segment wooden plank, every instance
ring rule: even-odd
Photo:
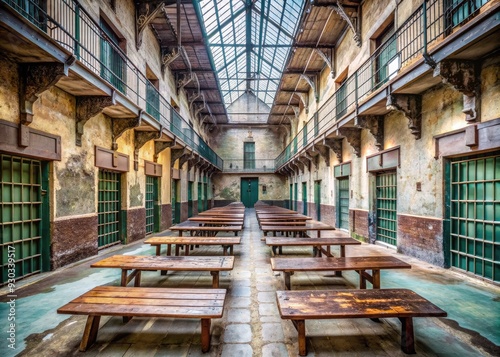
[[[137,270],[171,270],[194,271],[223,271],[232,270],[234,265],[234,256],[225,256],[221,257],[209,256],[198,256],[194,257],[188,256],[143,256],[121,255],[114,255],[92,264],[91,267],[102,268],[139,269]]]
[[[366,257],[327,257],[320,259],[305,257],[307,258],[290,258],[282,257],[270,259],[272,271],[324,271],[347,270],[391,269],[407,269],[411,268],[411,265],[392,256],[368,256]]]

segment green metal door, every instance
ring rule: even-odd
[[[293,210],[296,211],[297,211],[298,195],[298,183],[295,183],[294,186],[294,193]]]
[[[302,200],[303,208],[302,213],[305,215],[307,215],[308,211],[307,206],[308,205],[307,200],[307,184],[308,183],[304,182],[302,184]]]
[[[204,210],[208,210],[208,184],[206,183],[204,183],[203,201],[204,205]]]
[[[202,193],[203,185],[202,183],[198,183],[198,212],[202,212],[203,210],[203,202]]]
[[[314,184],[314,200],[316,212],[316,218],[319,222],[321,219],[321,181],[315,181]]]
[[[100,170],[99,175],[98,204],[98,248],[100,249],[116,243],[120,242],[120,226],[121,222],[120,218],[121,212],[121,174],[116,172]]]
[[[461,159],[452,160],[449,172],[448,187],[450,203],[450,240],[449,249],[450,265],[457,268],[494,281],[500,281],[500,156],[490,156],[486,157]]]
[[[146,197],[145,201],[146,211],[146,234],[150,234],[158,230],[159,223],[158,220],[158,210],[155,208],[158,204],[158,177],[150,176],[146,176]]]
[[[188,182],[188,217],[192,217],[193,215],[193,189],[194,183],[192,182]]]
[[[349,230],[349,202],[350,194],[349,196],[350,191],[349,186],[349,177],[338,178],[337,183],[338,187],[337,204],[338,209],[337,214],[337,227],[343,229]]]
[[[22,278],[50,269],[50,261],[48,229],[44,226],[48,226],[48,214],[43,213],[48,210],[48,201],[46,193],[48,185],[46,178],[48,174],[47,164],[34,160],[6,155],[1,155],[2,174],[0,179],[1,195],[0,247],[2,256],[0,285]]]
[[[397,246],[397,208],[396,204],[397,200],[397,188],[396,181],[397,177],[395,172],[390,172],[388,173],[381,173],[376,175],[376,196],[377,218],[377,240],[392,245]]]
[[[172,223],[177,224],[175,223],[180,223],[180,201],[178,196],[179,192],[179,180],[173,179],[172,180],[171,196],[172,218]]]
[[[289,187],[289,206],[286,208],[292,209],[293,205],[293,184],[290,184]]]
[[[258,200],[258,178],[241,178],[241,200],[245,207],[252,208]]]

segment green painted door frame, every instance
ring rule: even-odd
[[[241,186],[240,184],[241,192],[241,201],[245,207],[250,208],[254,207],[254,205],[258,200],[258,178],[250,177],[252,178],[241,178]]]
[[[321,180],[318,180],[314,182],[314,200],[316,211],[316,220],[320,221],[321,219]]]
[[[307,193],[307,182],[302,182],[302,206],[303,204],[302,214],[306,215],[308,214],[308,210]]]

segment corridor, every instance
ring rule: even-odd
[[[247,209],[241,244],[235,247],[235,265],[233,271],[221,274],[220,287],[228,290],[223,319],[212,319],[212,345],[209,353],[203,354],[200,347],[200,320],[180,319],[149,319],[135,318],[124,325],[120,317],[102,317],[97,343],[85,353],[78,352],[78,347],[86,320],[85,316],[57,315],[56,309],[96,285],[119,285],[119,270],[89,268],[91,263],[114,254],[153,255],[155,249],[140,242],[101,251],[98,256],[56,271],[19,281],[16,287],[16,349],[8,348],[6,340],[9,308],[6,287],[0,289],[2,338],[0,348],[2,356],[141,356],[222,356],[227,357],[294,356],[298,354],[297,333],[290,321],[282,321],[277,310],[275,291],[284,289],[283,276],[272,271],[269,264],[270,250],[264,243],[253,209]],[[411,289],[448,312],[448,318],[414,318],[417,355],[422,356],[500,356],[500,288],[399,254],[393,250],[375,245],[347,246],[347,256],[378,255],[394,255],[412,265],[410,270],[382,271],[382,288],[398,287]],[[380,323],[367,319],[345,319],[341,320],[312,320],[306,322],[309,356],[403,356],[400,346],[400,322],[396,319],[381,319]],[[297,273],[292,276],[293,289],[340,289],[357,287],[358,277],[356,272],[343,272],[343,277],[334,277],[333,273]],[[205,288],[211,286],[211,275],[205,272],[171,272],[165,277],[156,272],[143,272],[142,286],[181,287],[193,287]],[[221,255],[220,246],[203,246],[195,250],[194,255]],[[284,254],[310,257],[310,249],[286,247]]]

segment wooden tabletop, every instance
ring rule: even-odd
[[[442,317],[447,316],[446,312],[411,290],[405,289],[351,290],[337,290],[277,291],[278,307],[282,318],[302,320],[306,319],[364,318],[370,318],[374,316],[374,312],[379,317],[416,317],[423,316]]]
[[[359,245],[362,243],[354,238],[348,237],[332,238],[310,238],[270,237],[266,237],[266,244],[272,246],[300,246],[323,245]]]
[[[240,244],[241,240],[241,237],[190,237],[166,236],[161,237],[153,237],[146,240],[143,242],[146,244],[156,245],[161,244],[178,244],[201,245],[234,244]]]
[[[289,258],[283,257],[275,258],[271,258],[271,264],[272,270],[279,271],[324,271],[347,270],[359,270],[382,269],[407,269],[411,268],[411,265],[393,256],[368,256],[364,257],[325,257],[321,259],[307,257],[303,258]]]
[[[91,267],[102,268],[117,268],[130,270],[134,269],[148,271],[162,270],[183,271],[225,271],[232,270],[234,265],[234,256],[148,256],[126,255],[114,255],[92,264]]]
[[[234,222],[243,223],[244,219],[243,217],[234,217],[226,216],[228,217],[218,216],[211,216],[205,215],[207,216],[197,216],[188,218],[188,221],[197,222]]]

